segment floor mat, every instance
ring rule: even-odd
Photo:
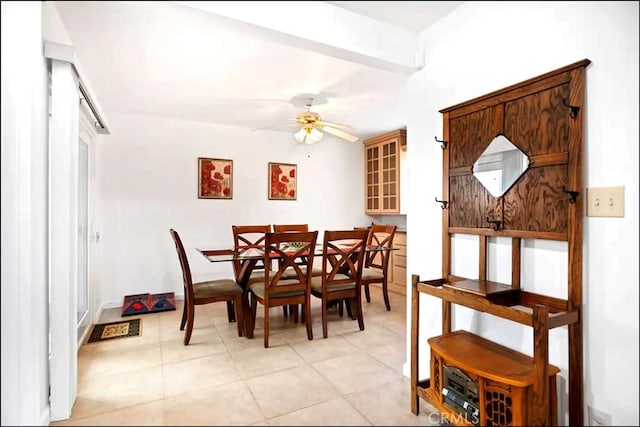
[[[94,325],[93,329],[88,339],[87,343],[92,343],[105,341],[114,339],[138,336],[141,336],[142,332],[142,319],[135,319],[99,324]]]

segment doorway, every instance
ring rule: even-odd
[[[88,232],[89,226],[89,159],[90,141],[91,135],[87,132],[83,130],[81,125],[78,142],[78,261],[77,267],[78,271],[77,300],[77,314],[76,319],[78,347],[81,346],[91,324],[92,315],[91,310],[91,292],[89,278],[89,236]]]

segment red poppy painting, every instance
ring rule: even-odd
[[[232,183],[232,172],[233,174],[232,160],[209,158],[198,158],[198,198],[211,199],[232,199],[233,188]]]
[[[269,185],[268,192],[270,200],[296,200],[297,196],[297,165],[293,164],[275,163],[270,162],[268,167],[269,177]]]

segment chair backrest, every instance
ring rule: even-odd
[[[307,232],[309,231],[308,226],[308,224],[283,224],[275,225],[274,223],[273,227],[273,231],[276,232]]]
[[[323,292],[330,291],[332,286],[338,286],[351,283],[359,284],[360,282],[365,261],[365,249],[369,232],[367,229],[358,229],[356,230],[342,230],[334,231],[326,230],[324,234],[323,249],[323,263],[322,282]]]
[[[170,233],[173,239],[178,255],[181,267],[183,279],[183,285],[185,292],[185,299],[192,300],[193,298],[193,286],[191,273],[190,268],[187,257],[185,252],[184,247],[178,233],[174,229],[170,229]]]
[[[265,234],[271,232],[271,225],[243,225],[241,226],[233,225],[232,229],[234,241],[234,249],[238,250],[245,248],[259,247],[264,246]]]
[[[288,232],[308,232],[308,224],[277,224],[279,225],[273,224],[273,231],[277,233]],[[300,265],[306,265],[308,262],[305,257],[301,257],[297,263]],[[280,260],[279,259],[278,264],[280,267],[282,264]]]
[[[314,253],[318,231],[311,232],[282,232],[266,234],[264,262],[268,264],[272,258],[279,258],[278,268],[271,271],[265,271],[265,299],[275,290],[279,293],[301,291],[308,292],[310,288]],[[281,281],[282,276],[289,267],[294,271],[294,275],[289,274]],[[300,269],[299,259],[306,259],[306,269]],[[295,241],[295,246],[289,245]]]
[[[271,225],[232,225],[232,229],[234,242],[234,250],[239,251],[252,248],[263,248],[265,244],[265,238],[267,233],[271,232]],[[254,270],[261,270],[265,268],[261,261],[254,267]],[[234,262],[234,268],[236,271],[236,275],[238,274],[239,264]]]
[[[391,253],[390,249],[393,247],[393,240],[397,229],[397,225],[372,224],[369,228],[369,233],[367,241],[367,246],[369,246],[369,251],[367,254],[366,267],[381,269],[386,273],[388,266]]]

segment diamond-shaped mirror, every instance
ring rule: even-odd
[[[527,169],[530,162],[527,156],[521,151],[508,139],[504,135],[500,134],[494,138],[485,150],[473,165],[473,174],[488,191],[496,198],[501,197],[524,173]]]

